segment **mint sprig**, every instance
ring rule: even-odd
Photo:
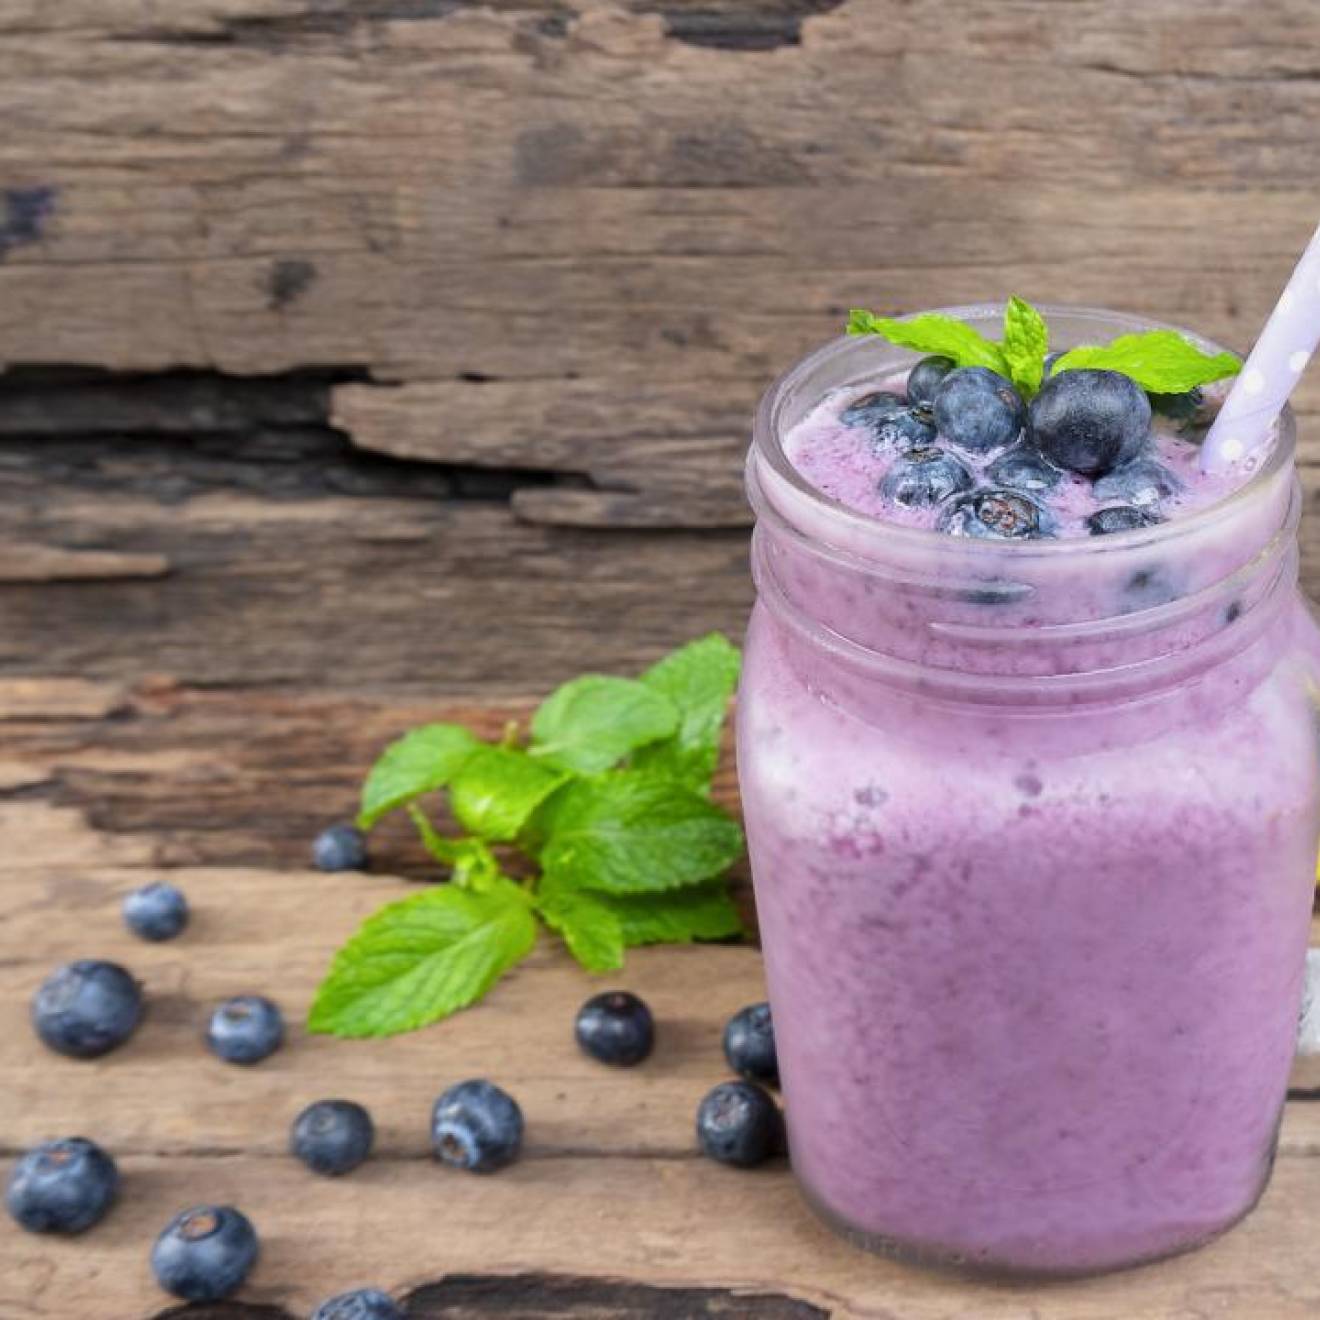
[[[1232,353],[1207,354],[1177,332],[1168,329],[1120,336],[1104,347],[1085,346],[1071,349],[1053,364],[1053,373],[1080,368],[1099,368],[1117,371],[1129,376],[1149,392],[1169,394],[1181,393],[1235,374],[1241,369],[1242,362]]]
[[[858,308],[851,311],[846,331],[850,335],[877,335],[894,344],[928,355],[951,357],[957,367],[985,366],[1010,379],[1025,399],[1030,399],[1041,387],[1044,377],[1044,361],[1049,349],[1048,327],[1042,315],[1026,301],[1013,295],[1006,304],[1002,344],[988,340],[970,325],[941,314],[929,313],[902,320],[886,318]],[[1234,374],[1241,369],[1241,360],[1227,351],[1209,355],[1179,333],[1167,329],[1120,336],[1105,346],[1089,346],[1070,349],[1053,364],[1051,374],[1079,368],[1100,368],[1121,372],[1152,393],[1182,393]]]
[[[728,939],[743,931],[723,874],[742,852],[742,830],[708,796],[739,661],[737,649],[717,634],[680,648],[635,680],[590,674],[562,685],[538,707],[525,742],[514,729],[498,744],[484,742],[459,725],[429,724],[390,744],[366,778],[359,822],[368,829],[392,811],[405,808],[429,853],[450,870],[449,883],[388,906],[367,920],[335,956],[309,1013],[308,1030],[343,1036],[378,1036],[416,1029],[474,1003],[533,947],[540,922],[561,936],[568,951],[590,972],[613,971],[622,966],[626,948],[649,943]],[[439,831],[420,799],[447,790],[451,814],[465,833],[454,836]],[[518,881],[503,869],[516,856]]]

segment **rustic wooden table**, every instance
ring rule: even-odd
[[[568,1024],[589,983],[548,943],[477,1010],[408,1039],[366,1044],[304,1037],[254,1071],[222,1068],[197,1046],[204,1006],[226,992],[269,988],[297,1016],[332,949],[363,913],[429,872],[401,829],[384,833],[375,876],[326,877],[303,869],[314,830],[350,810],[361,770],[389,737],[422,719],[456,715],[489,728],[583,667],[628,672],[711,627],[738,633],[750,602],[740,464],[752,402],[773,372],[837,329],[849,304],[912,308],[1002,295],[1124,306],[1247,343],[1312,225],[1320,175],[1320,10],[1309,0],[964,0],[173,0],[0,0],[0,716],[0,1138],[7,1155],[50,1133],[86,1130],[122,1157],[124,1203],[83,1242],[36,1240],[0,1223],[0,1318],[134,1320],[164,1312],[145,1263],[149,1238],[176,1207],[203,1198],[234,1199],[257,1220],[267,1251],[240,1303],[195,1315],[298,1316],[333,1288],[373,1280],[411,1295],[414,1315],[876,1316],[907,1320],[1187,1320],[1201,1316],[1280,1320],[1320,1314],[1320,1279],[1309,1264],[1320,1208],[1320,1070],[1299,1071],[1272,1190],[1245,1226],[1197,1256],[1108,1280],[1038,1290],[951,1283],[853,1253],[809,1218],[782,1169],[739,1176],[693,1157],[694,1101],[722,1072],[717,1035],[725,1014],[762,993],[754,948],[654,950],[631,955],[625,979],[657,1007],[662,1045],[646,1069],[618,1076],[578,1057]],[[25,1022],[27,996],[50,964],[72,955],[122,957],[147,983],[151,1019],[126,1050],[80,1066],[42,1053]],[[443,1083],[471,1072],[494,1075],[521,1096],[530,1119],[528,1159],[496,1179],[450,1177],[426,1158],[425,1113]],[[326,1091],[364,1098],[381,1124],[381,1156],[349,1180],[315,1182],[282,1153],[289,1116]],[[198,919],[175,945],[130,943],[114,910],[126,888],[166,873],[189,889]],[[1315,501],[1320,383],[1301,395],[1303,480]],[[1320,587],[1320,518],[1304,530],[1303,582]]]

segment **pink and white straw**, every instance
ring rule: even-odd
[[[1220,471],[1256,457],[1267,443],[1273,426],[1320,342],[1320,230],[1319,226],[1295,269],[1208,434],[1202,452],[1202,467],[1208,472]]]

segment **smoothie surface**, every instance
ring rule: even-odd
[[[1154,411],[1144,450],[1133,460],[1103,473],[1086,475],[1050,465],[1035,449],[1028,430],[1011,443],[983,453],[960,447],[932,425],[928,438],[897,434],[886,418],[867,414],[865,402],[883,391],[906,399],[906,371],[832,392],[784,436],[784,452],[794,467],[817,490],[860,514],[906,527],[960,532],[949,524],[952,507],[977,495],[1010,490],[1037,504],[1043,515],[1032,539],[1085,537],[1128,529],[1125,520],[1143,526],[1182,518],[1222,501],[1250,477],[1253,467],[1206,475],[1199,467],[1201,441],[1231,382],[1206,386],[1195,417],[1176,418]],[[927,452],[941,450],[941,463],[952,460],[956,489],[907,500],[899,469],[910,463],[914,450]],[[1003,480],[1003,473],[1024,457],[1030,466],[1043,464],[1051,488]],[[1095,515],[1121,508],[1125,513],[1103,532],[1096,529]],[[1140,524],[1128,510],[1139,512]]]

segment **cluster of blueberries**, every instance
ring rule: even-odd
[[[725,1056],[739,1079],[718,1085],[700,1101],[696,1133],[701,1151],[716,1161],[739,1167],[752,1167],[785,1150],[782,1113],[764,1086],[779,1084],[770,1006],[762,1002],[743,1009],[728,1022],[723,1037]],[[118,1193],[119,1174],[113,1158],[93,1141],[76,1137],[45,1142],[20,1157],[6,1189],[6,1209],[23,1228],[36,1233],[77,1234],[100,1222]],[[33,1027],[48,1048],[70,1057],[93,1058],[106,1054],[129,1039],[142,1018],[142,992],[130,972],[112,962],[80,960],[58,968],[40,986],[31,1004]],[[189,1302],[215,1302],[233,1293],[246,1279],[258,1255],[258,1236],[249,1218],[232,1206],[200,1205],[177,1214],[159,1235],[151,1251],[152,1270],[163,1289]],[[486,1079],[471,1079],[450,1087],[434,1102],[430,1133],[435,1158],[454,1168],[487,1174],[514,1162],[522,1147],[524,1118],[516,1099]],[[294,1120],[290,1134],[290,1152],[316,1174],[338,1177],[356,1168],[370,1155],[376,1131],[368,1109],[348,1099],[324,1099],[307,1106]],[[633,1067],[651,1055],[656,1025],[647,1004],[627,991],[612,991],[589,998],[577,1015],[574,1035],[583,1052],[605,1064]],[[205,1037],[210,1050],[227,1062],[251,1066],[272,1054],[284,1040],[283,1018],[276,1004],[260,996],[244,995],[225,1001],[212,1012]],[[173,885],[155,883],[132,892],[123,903],[124,920],[135,934],[152,942],[173,938],[186,927],[189,910],[185,896]],[[367,1287],[330,1298],[318,1307],[311,1320],[403,1320],[402,1307],[381,1290]],[[313,854],[324,870],[344,869],[350,827],[333,827],[319,838]]]
[[[1105,505],[1087,519],[1088,532],[1096,536],[1160,523],[1159,503],[1179,490],[1178,478],[1145,453],[1154,407],[1183,423],[1197,418],[1204,401],[1199,389],[1183,395],[1152,396],[1122,372],[1082,368],[1049,375],[1056,353],[1046,359],[1047,378],[1029,406],[1008,379],[985,367],[958,367],[946,356],[929,356],[916,363],[907,379],[906,398],[887,390],[864,396],[843,411],[840,418],[846,425],[869,428],[876,442],[899,452],[880,487],[883,497],[903,507],[938,507],[938,529],[954,535],[1006,540],[1050,537],[1058,530],[1046,499],[1068,472],[1091,479],[1095,498]],[[985,473],[989,485],[979,485],[970,464],[936,443],[938,437],[980,463],[990,461]]]

